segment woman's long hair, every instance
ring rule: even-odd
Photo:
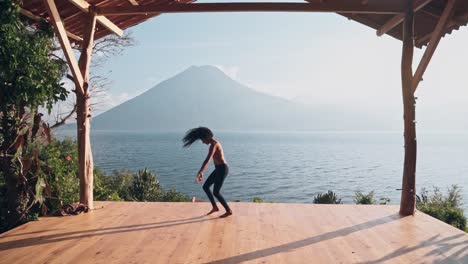
[[[184,144],[183,147],[187,147],[191,146],[194,142],[200,139],[201,140],[207,138],[213,137],[213,133],[212,132],[209,128],[203,127],[197,127],[199,128],[195,128],[188,130],[182,140]]]

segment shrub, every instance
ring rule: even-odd
[[[119,194],[119,189],[110,188],[115,185],[112,185],[112,183],[117,181],[114,177],[110,176],[110,177],[105,175],[105,173],[101,170],[97,168],[95,168],[94,173],[94,199],[98,201],[123,201],[123,200]]]
[[[356,191],[353,197],[353,201],[357,204],[374,204],[376,203],[374,198],[375,194],[375,193],[376,192],[372,191],[367,194],[365,194],[360,191]]]
[[[337,198],[339,197],[334,192],[329,190],[327,193],[320,193],[315,196],[313,200],[313,203],[316,204],[341,204],[341,198]]]
[[[254,203],[263,203],[264,202],[262,198],[258,197],[254,197],[253,200]]]
[[[28,221],[35,212],[30,211],[39,207],[41,213],[46,212],[45,198],[50,190],[45,178],[47,165],[37,158],[37,150],[33,146],[35,142],[44,144],[49,141],[49,128],[43,121],[41,112],[47,110],[50,115],[53,104],[66,99],[68,92],[61,82],[67,71],[66,63],[51,56],[56,47],[52,27],[47,23],[37,23],[37,26],[31,26],[30,23],[21,19],[19,3],[23,1],[13,0],[1,0],[0,5],[0,134],[0,149],[1,169],[7,188],[7,207],[5,218],[10,229]]]
[[[353,197],[353,202],[354,200],[355,204],[367,204],[365,205],[373,204],[377,204],[377,201],[375,199],[375,193],[376,192],[372,191],[367,194],[364,194],[364,193],[360,191],[356,191]],[[382,205],[386,205],[387,204],[391,201],[389,198],[383,197],[379,199],[379,203],[378,204]]]
[[[378,200],[380,201],[379,204],[381,205],[385,205],[389,203],[390,203],[391,199],[389,198],[383,197]]]
[[[156,175],[146,168],[134,173],[129,170],[125,169],[121,171],[114,171],[112,175],[106,175],[99,170],[96,170],[95,175],[95,184],[94,195],[96,200],[117,201],[146,201],[151,202],[155,201],[168,202],[186,202],[191,201],[189,197],[173,189],[166,191],[162,188]]]
[[[135,174],[133,175],[133,179],[131,184],[129,187],[129,193],[132,200],[137,201],[155,201],[159,200],[158,198],[162,196],[161,194],[162,190],[158,180],[155,174],[151,172],[146,168],[142,169],[144,170],[140,170]]]
[[[63,204],[67,204],[79,201],[79,189],[78,166],[78,160],[77,145],[76,141],[69,138],[67,138],[61,141],[54,138],[49,145],[39,148],[39,159],[49,166],[46,171],[46,181],[51,188],[50,195],[45,197],[47,202],[46,203],[51,210],[56,210],[62,207]]]
[[[445,195],[441,192],[439,188],[434,187],[432,193],[423,188],[421,191],[420,195],[417,195],[416,204],[417,209],[421,211],[453,226],[462,230],[465,230],[467,227],[467,219],[463,212],[462,203],[462,198],[461,189],[456,185],[452,185],[447,191],[447,195]]]
[[[175,189],[170,189],[167,191],[162,190],[162,194],[159,200],[157,201],[166,202],[186,202],[190,201],[190,198],[186,195],[176,191]]]

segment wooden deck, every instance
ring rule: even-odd
[[[154,203],[100,202],[95,205],[102,208],[90,213],[71,217],[46,217],[0,235],[0,263],[224,263],[468,263],[468,234],[419,212],[414,216],[399,218],[397,206],[318,205],[308,204],[277,204],[231,203],[234,213],[232,217],[223,219],[204,215],[210,208],[209,203]]]

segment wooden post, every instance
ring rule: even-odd
[[[86,204],[91,209],[93,209],[93,171],[94,167],[90,139],[90,109],[89,80],[89,69],[94,39],[94,35],[96,24],[96,15],[93,11],[86,14],[89,17],[87,27],[87,31],[84,36],[82,50],[79,61],[80,70],[83,76],[83,91],[76,89],[77,119],[77,134],[78,144],[79,166],[80,192],[80,203]]]
[[[408,0],[405,18],[403,25],[403,45],[401,69],[403,101],[404,111],[404,132],[405,152],[401,199],[400,208],[400,214],[405,216],[413,214],[415,209],[415,183],[416,169],[417,147],[416,133],[415,112],[415,99],[412,87],[413,76],[412,67],[414,47],[413,31],[414,21],[413,0]]]

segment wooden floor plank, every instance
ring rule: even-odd
[[[468,235],[463,232],[420,212],[408,217],[399,217],[398,206],[332,205],[265,203],[231,203],[234,213],[232,217],[221,219],[214,215],[204,215],[212,206],[208,203],[164,203],[96,202],[96,207],[103,207],[89,213],[71,217],[45,217],[0,235],[0,263],[191,263],[468,263]]]

